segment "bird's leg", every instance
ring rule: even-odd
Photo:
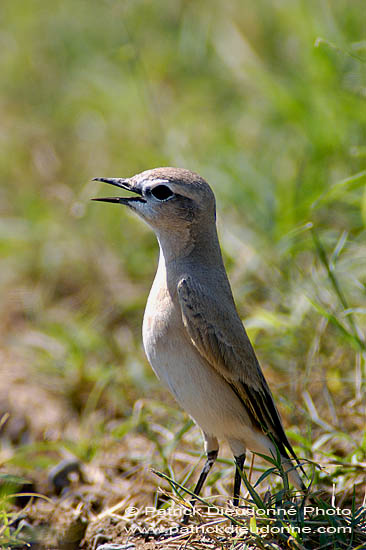
[[[218,450],[212,450],[207,453],[207,458],[204,466],[199,477],[198,481],[194,490],[194,495],[198,496],[203,486],[208,474],[216,460],[218,455]],[[190,515],[188,511],[183,515],[183,523],[185,526],[188,522]],[[193,508],[196,501],[196,499],[194,496],[190,502]]]
[[[234,483],[233,504],[234,506],[238,506],[239,502],[240,491],[242,478],[241,477],[241,473],[243,469],[244,463],[245,463],[246,453],[244,453],[239,456],[234,457],[236,465]]]
[[[194,491],[194,494],[198,496],[201,490],[206,479],[208,474],[217,458],[218,454],[218,450],[214,450],[207,453],[207,458],[205,464],[201,473]]]

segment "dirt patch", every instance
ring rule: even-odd
[[[10,356],[3,353],[1,365],[0,411],[2,442],[0,459],[2,480],[1,495],[5,495],[7,526],[0,527],[0,540],[4,548],[68,550],[122,550],[166,548],[205,548],[225,550],[231,548],[265,548],[272,544],[284,549],[289,539],[284,540],[284,547],[277,537],[267,536],[260,545],[252,544],[253,539],[240,534],[240,528],[228,517],[199,512],[184,531],[181,523],[183,502],[166,482],[155,476],[150,467],[157,465],[175,478],[187,480],[199,461],[199,441],[171,434],[167,429],[167,410],[157,403],[150,417],[142,417],[142,403],[137,404],[130,418],[118,420],[106,419],[101,435],[95,428],[102,412],[93,409],[86,423],[65,391],[59,391],[42,376],[25,364],[21,357]],[[340,462],[333,465],[333,471],[339,470],[338,479],[343,481],[341,501],[344,508],[352,508],[353,488],[355,486],[358,502],[362,501],[364,466]],[[206,497],[225,507],[230,496],[233,467],[222,452],[221,461],[215,469],[205,490]],[[330,502],[332,486],[329,478],[324,477],[322,496]],[[360,531],[355,533],[355,540],[362,540],[364,527],[360,519]],[[361,416],[361,405],[355,403],[353,411]],[[249,527],[251,519],[247,517],[240,525]],[[254,474],[257,478],[262,474],[260,469]],[[198,452],[198,456],[192,455],[192,448]],[[268,491],[267,500],[273,498]],[[140,421],[134,421],[136,414]],[[346,481],[352,478],[352,484]]]

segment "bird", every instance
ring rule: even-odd
[[[206,459],[193,493],[198,496],[218,455],[220,441],[227,440],[235,461],[233,505],[238,507],[243,469],[247,450],[269,456],[279,456],[288,478],[298,490],[305,491],[305,486],[298,471],[299,461],[286,435],[279,412],[236,307],[223,260],[216,227],[216,203],[213,191],[204,178],[185,168],[163,167],[147,170],[129,178],[109,178],[99,177],[94,179],[134,193],[134,196],[98,198],[94,200],[125,205],[146,222],[156,234],[160,250],[157,271],[147,302],[143,320],[142,335],[144,349],[150,365],[162,383],[166,385],[178,403],[191,417],[200,428],[204,439]]]

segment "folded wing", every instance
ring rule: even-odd
[[[177,288],[183,322],[192,343],[209,364],[228,382],[246,409],[254,425],[268,435],[277,446],[282,456],[288,457],[288,452],[298,462],[297,458],[288,440],[272,396],[242,323],[236,311],[226,309],[219,296],[209,296],[202,285],[198,283],[189,275],[180,280]]]

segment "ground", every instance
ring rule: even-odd
[[[172,444],[168,457],[168,472],[181,481],[191,467],[197,469],[199,450],[193,455],[189,445],[197,446],[196,436],[174,440],[172,434],[164,433],[163,416],[167,414],[155,405],[156,421],[162,422],[156,431],[157,440],[144,430],[142,422],[120,439],[112,435],[118,423],[112,421],[109,433],[99,437],[98,450],[93,457],[83,461],[76,457],[66,442],[65,432],[71,438],[83,437],[80,418],[71,408],[65,396],[55,395],[54,388],[47,387],[47,381],[32,377],[21,359],[3,355],[1,379],[6,382],[2,384],[0,398],[3,414],[3,440],[7,443],[3,448],[1,460],[9,463],[8,473],[26,478],[23,483],[13,481],[10,485],[18,495],[9,510],[10,531],[1,530],[3,548],[37,548],[41,550],[57,548],[94,550],[106,544],[116,544],[115,549],[130,549],[179,548],[183,544],[188,548],[262,548],[254,536],[240,535],[240,527],[254,528],[249,516],[240,516],[241,523],[235,527],[231,520],[221,514],[222,510],[237,519],[229,500],[233,468],[228,463],[229,453],[224,449],[222,461],[215,467],[209,489],[209,501],[219,507],[209,513],[203,504],[184,532],[180,526],[184,502],[161,477],[157,476],[152,468],[157,462],[163,466],[158,456],[158,432]],[[364,464],[345,464],[344,468],[352,478],[358,503],[363,498]],[[341,509],[352,509],[352,486],[348,485],[346,490],[336,495],[336,505]],[[332,495],[330,476],[324,475],[318,487],[322,486],[321,497],[330,504]],[[282,548],[283,541],[275,534],[260,538],[263,548]],[[320,461],[326,470],[335,473],[333,481],[339,484],[340,460],[337,467],[332,459],[328,464],[324,457]],[[364,520],[359,516],[359,524],[353,535],[355,541],[366,540],[366,532],[362,535]],[[309,539],[307,544],[293,542],[293,548],[317,548],[317,541]],[[149,403],[142,400],[136,404],[133,416],[140,414]],[[247,492],[241,504],[250,510],[255,505]],[[252,483],[263,471],[263,464],[256,460],[257,467],[252,474]],[[270,503],[270,493],[277,494],[270,482],[265,497]],[[167,509],[163,503],[174,504]],[[355,419],[358,406],[354,403]],[[156,532],[166,533],[157,537]],[[174,530],[167,534],[169,528]]]
[[[119,207],[90,201],[107,193],[95,177],[126,177],[157,166],[177,166],[194,170],[206,179],[216,194],[219,238],[237,306],[279,408],[291,443],[304,462],[320,512],[301,516],[301,501],[284,488],[285,481],[273,472],[254,487],[243,504],[256,509],[295,509],[296,518],[201,516],[194,517],[189,525],[207,528],[195,538],[181,533],[171,541],[128,538],[137,546],[177,547],[264,548],[323,550],[364,548],[365,463],[366,283],[366,56],[364,0],[269,0],[134,1],[82,0],[26,1],[1,0],[0,63],[2,90],[0,98],[0,298],[0,547],[25,548],[26,537],[34,548],[94,548],[107,540],[127,542],[126,525],[153,528],[161,521],[164,529],[175,522],[166,515],[189,497],[176,483],[192,489],[204,460],[200,433],[156,379],[145,358],[140,340],[143,311],[156,267],[159,246],[151,230]],[[232,492],[233,466],[229,451],[224,447],[203,492],[204,502],[226,503]],[[323,518],[321,510],[333,513],[338,505],[351,512],[351,534],[316,533],[316,527],[349,528],[350,517],[342,513]],[[208,533],[208,526],[224,519],[237,533]],[[276,465],[255,461],[251,482]],[[271,526],[271,535],[256,535],[257,529]],[[144,506],[156,508],[158,517],[144,513]],[[140,509],[131,519],[126,512],[129,506]],[[310,527],[311,534],[295,531]],[[281,526],[290,532],[276,532]]]

